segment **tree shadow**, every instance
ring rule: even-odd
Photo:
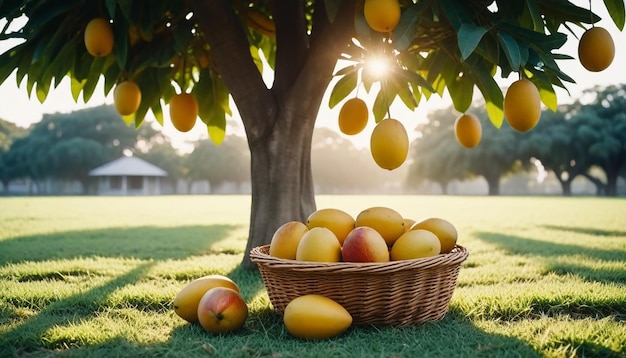
[[[585,247],[578,245],[550,242],[505,234],[488,232],[479,232],[475,235],[480,239],[490,243],[512,254],[523,255],[530,255],[542,257],[546,272],[554,273],[561,276],[570,274],[575,275],[591,282],[613,283],[622,284],[626,283],[626,267],[619,269],[605,269],[586,266],[582,264],[565,261],[558,258],[564,256],[586,257],[594,261],[602,261],[619,263],[626,260],[624,252],[620,250],[609,250]]]
[[[190,256],[221,253],[236,254],[243,252],[237,249],[220,247],[220,242],[227,239],[232,232],[242,226],[234,225],[196,225],[194,226],[164,227],[148,226],[128,228],[124,227],[89,230],[57,232],[46,234],[17,237],[0,241],[0,265],[25,261],[45,261],[57,259],[69,259],[94,256],[103,257],[146,259],[184,259]],[[242,241],[245,246],[245,236]]]
[[[0,356],[20,356],[32,352],[41,350],[42,336],[52,326],[66,325],[96,316],[104,299],[117,290],[140,280],[156,262],[150,261],[141,263],[127,273],[114,278],[103,285],[70,296],[53,302],[43,308],[34,316],[17,325],[4,333],[0,342]],[[67,314],[70,309],[72,314]]]
[[[531,345],[520,339],[510,336],[487,332],[474,324],[459,311],[452,310],[442,320],[401,328],[389,326],[353,326],[340,336],[320,341],[308,341],[293,337],[286,330],[281,318],[268,308],[250,316],[244,328],[236,332],[218,335],[213,335],[206,332],[197,324],[184,324],[172,330],[170,338],[167,342],[151,344],[137,344],[120,335],[96,346],[71,349],[69,355],[89,355],[95,352],[103,356],[167,356],[175,352],[186,357],[335,357],[403,357],[450,356],[450,352],[454,352],[454,357],[538,357],[542,356]]]
[[[626,231],[614,230],[606,230],[595,228],[589,228],[569,226],[551,225],[542,225],[541,227],[553,230],[563,231],[576,233],[590,235],[600,237],[611,237],[626,236]]]
[[[625,259],[623,251],[617,250],[608,250],[577,245],[561,243],[556,243],[517,236],[491,232],[479,232],[475,235],[480,239],[495,245],[513,254],[526,255],[531,255],[543,257],[553,257],[557,255],[578,255],[594,259],[609,261],[621,261]]]

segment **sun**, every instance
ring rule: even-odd
[[[386,58],[378,56],[372,57],[367,59],[366,64],[367,69],[374,77],[379,78],[383,78],[389,73],[390,67],[389,60]]]

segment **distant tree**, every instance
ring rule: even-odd
[[[124,151],[133,151],[139,141],[148,142],[157,132],[149,126],[144,126],[138,131],[126,125],[111,106],[101,106],[63,114],[57,113],[44,115],[41,121],[32,126],[27,136],[15,141],[8,154],[8,160],[14,171],[15,175],[32,178],[37,186],[41,180],[48,178],[57,178],[77,180],[82,183],[84,192],[86,191],[89,170],[123,155]],[[69,147],[76,144],[76,148]]]
[[[176,184],[178,180],[184,178],[188,170],[185,165],[186,155],[178,153],[169,141],[163,141],[158,143],[153,144],[150,148],[145,151],[137,150],[135,155],[165,170],[168,174],[168,179],[172,182],[175,193],[178,186]]]
[[[596,87],[586,92],[587,95],[591,95],[593,99],[589,104],[581,105],[579,110],[573,117],[571,121],[577,125],[577,135],[581,143],[585,148],[591,165],[595,165],[602,169],[606,177],[605,182],[587,172],[583,174],[597,186],[604,190],[604,194],[608,196],[617,196],[617,181],[626,164],[626,114],[626,85],[619,86],[609,86],[605,88]]]
[[[372,160],[371,153],[367,148],[358,148],[348,139],[341,136],[330,128],[315,128],[312,143],[312,174],[316,187],[316,191],[327,193],[353,193],[376,192],[380,193],[384,191],[384,187],[391,175],[400,179],[400,173],[386,173],[381,171]]]
[[[13,167],[9,165],[8,153],[12,144],[15,140],[24,136],[27,134],[27,129],[18,126],[13,123],[0,119],[0,181],[2,184],[2,191],[6,193],[10,181],[17,177],[16,172]]]
[[[587,150],[577,135],[576,122],[569,120],[575,107],[569,104],[560,106],[555,113],[547,109],[542,112],[541,119],[536,128],[529,132],[527,138],[520,143],[521,149],[525,156],[524,160],[529,160],[534,157],[539,160],[545,169],[554,173],[562,188],[563,195],[568,196],[572,194],[571,186],[575,178],[588,172],[590,166],[587,154]]]
[[[51,162],[51,174],[54,178],[73,180],[77,180],[81,183],[84,193],[88,192],[89,181],[90,183],[89,171],[96,166],[104,163],[109,159],[105,156],[102,144],[92,139],[88,139],[79,137],[73,137],[54,144],[50,150],[49,155]]]
[[[211,140],[203,140],[197,141],[194,145],[194,149],[189,155],[187,159],[188,177],[191,181],[203,180],[207,180],[210,184],[212,188],[216,187],[225,182],[231,181],[240,184],[245,181],[250,179],[250,153],[247,147],[245,139],[239,136],[231,135],[220,146],[216,146]]]
[[[419,126],[418,130],[424,134],[421,138],[416,139],[412,156],[413,161],[411,179],[427,179],[440,183],[443,189],[452,179],[461,179],[473,176],[482,176],[487,182],[489,195],[498,195],[500,191],[500,181],[502,177],[520,169],[521,165],[519,147],[517,143],[519,134],[505,124],[499,129],[489,125],[486,111],[484,106],[474,106],[467,111],[477,116],[481,122],[483,131],[481,142],[476,147],[469,149],[461,146],[456,140],[453,127],[455,119],[460,115],[451,108],[435,111],[429,118],[428,122]]]
[[[447,195],[448,189],[448,184],[455,179],[464,179],[468,174],[466,171],[464,163],[460,162],[457,157],[460,147],[455,141],[452,127],[455,114],[451,106],[447,108],[438,110],[429,117],[429,121],[418,125],[416,130],[421,133],[419,138],[413,142],[411,151],[413,158],[409,171],[407,180],[412,186],[419,185],[427,181],[438,183],[443,193]]]

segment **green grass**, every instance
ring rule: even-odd
[[[0,198],[0,357],[21,356],[95,356],[336,357],[413,357],[417,356],[514,357],[626,357],[626,200],[598,198],[391,196],[319,196],[318,207],[336,207],[355,215],[367,206],[382,205],[393,207],[406,217],[442,216],[455,224],[460,234],[459,243],[467,247],[471,255],[462,267],[448,313],[443,320],[401,329],[390,327],[352,327],[340,337],[315,343],[291,337],[273,311],[258,273],[238,268],[246,243],[250,198],[246,196],[80,198]],[[244,329],[234,334],[213,336],[177,317],[171,309],[171,299],[191,279],[211,273],[227,274],[238,283],[251,311]]]

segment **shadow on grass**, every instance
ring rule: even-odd
[[[566,262],[557,258],[559,256],[568,256],[585,257],[590,259],[595,262],[599,261],[614,262],[623,262],[626,258],[624,251],[620,250],[607,250],[576,245],[550,242],[515,236],[498,233],[484,232],[478,232],[477,237],[484,241],[491,243],[507,251],[512,254],[540,256],[544,262],[546,272],[551,272],[560,275],[565,275],[569,274],[576,275],[588,281],[594,281],[608,283],[615,283],[622,284],[626,283],[626,267],[619,269],[604,269],[595,267],[591,267],[573,262]]]
[[[152,261],[140,264],[125,274],[121,275],[102,285],[51,303],[41,310],[37,314],[14,327],[3,335],[0,344],[0,357],[19,356],[32,352],[41,350],[42,338],[45,332],[52,327],[71,324],[97,315],[103,300],[110,294],[124,286],[134,283],[141,279],[156,262]],[[45,347],[49,349],[57,349],[63,347]]]
[[[338,337],[319,341],[308,341],[293,337],[286,330],[281,317],[275,314],[269,308],[249,316],[245,326],[238,332],[220,335],[213,335],[206,332],[197,324],[185,324],[173,329],[169,340],[163,343],[147,344],[138,344],[120,336],[93,346],[70,349],[64,352],[73,356],[166,356],[204,357],[208,356],[223,357],[424,357],[430,356],[449,357],[538,357],[542,355],[526,342],[514,337],[487,332],[478,327],[460,313],[450,312],[442,321],[425,323],[406,328],[363,326],[354,326]]]
[[[607,237],[626,236],[626,231],[612,230],[605,230],[594,228],[588,228],[568,226],[550,225],[542,225],[542,227],[553,230],[563,231],[595,236],[600,237]]]
[[[172,331],[172,343],[164,344],[142,345],[132,341],[128,337],[119,335],[96,344],[85,344],[82,339],[70,336],[59,338],[46,338],[46,333],[50,328],[75,324],[95,318],[102,312],[105,312],[112,308],[106,301],[108,296],[128,285],[141,281],[153,266],[158,264],[158,260],[151,260],[146,262],[142,262],[126,273],[118,276],[102,285],[53,302],[40,309],[38,313],[22,322],[9,330],[5,330],[0,337],[0,357],[39,355],[103,356],[137,356],[170,355],[174,353],[178,356],[206,356],[208,346],[204,345],[197,346],[197,342],[212,341],[211,337],[197,324],[186,324]],[[250,270],[238,266],[231,271],[224,274],[240,284],[242,294],[249,299],[265,288],[258,271]],[[169,302],[152,303],[152,308],[142,303],[133,308],[139,310],[155,310],[161,314],[164,307],[168,307]],[[267,312],[260,312],[248,322],[259,322],[260,316],[273,314],[268,307]],[[177,337],[177,332],[182,332],[182,337]]]
[[[197,225],[195,226],[165,227],[156,227],[150,226],[126,228],[112,228],[93,230],[58,232],[49,234],[18,237],[6,240],[0,242],[0,265],[25,261],[39,261],[93,256],[123,258],[150,259],[182,259],[195,255],[214,254],[218,253],[235,254],[242,253],[221,248],[219,244],[224,240],[228,239],[231,232],[240,227],[235,225]]]
[[[483,232],[478,232],[477,237],[484,241],[494,244],[514,254],[539,256],[544,257],[553,257],[559,255],[577,255],[599,260],[610,261],[621,261],[625,259],[624,251],[618,250],[609,250],[594,248],[571,244],[557,243],[510,235],[506,235],[501,233]]]

